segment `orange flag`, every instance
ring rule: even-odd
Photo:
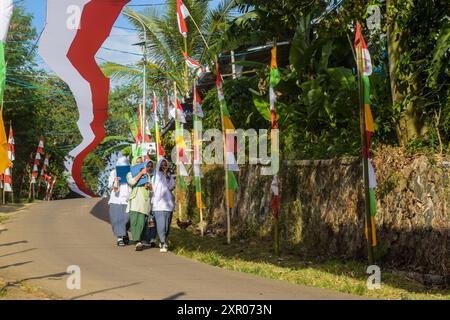
[[[2,110],[0,110],[0,174],[3,174],[6,169],[10,166],[11,166],[11,163],[8,157],[8,141],[4,125]]]

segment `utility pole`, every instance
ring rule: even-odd
[[[144,139],[146,130],[145,129],[146,102],[146,98],[147,76],[147,46],[146,48],[147,42],[147,34],[145,25],[143,21],[139,18],[131,15],[125,12],[123,14],[139,22],[142,26],[144,34],[144,41],[143,43],[139,43],[135,44],[138,45],[142,44],[143,46],[143,94],[142,99],[141,122],[141,140],[142,138],[141,144],[143,144],[145,140]],[[142,156],[144,161],[145,161],[145,156]]]

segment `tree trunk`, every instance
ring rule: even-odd
[[[389,64],[390,85],[393,105],[397,104],[401,104],[401,112],[399,121],[396,128],[397,137],[400,145],[405,146],[411,139],[416,138],[424,134],[426,128],[420,118],[419,112],[417,112],[417,103],[410,101],[404,101],[408,93],[419,92],[417,84],[418,82],[416,77],[411,77],[411,84],[403,83],[397,78],[399,72],[397,64],[402,54],[406,49],[405,41],[408,35],[407,32],[399,27],[395,17],[395,13],[391,12],[389,8],[393,8],[397,5],[397,0],[386,0],[387,10],[387,41]]]

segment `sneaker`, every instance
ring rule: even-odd
[[[151,248],[153,248],[157,247],[157,245],[156,240],[151,240],[150,243],[149,242]]]
[[[142,245],[147,248],[148,247],[149,248],[153,247],[152,242],[142,241]]]
[[[138,242],[135,247],[135,251],[142,251],[143,249],[143,244],[140,242]]]
[[[168,252],[168,248],[167,244],[163,244],[161,248],[160,247],[160,252],[164,253]]]
[[[127,245],[130,243],[130,240],[128,236],[124,236],[123,239],[124,244]]]
[[[125,246],[125,244],[123,240],[124,239],[119,238],[118,240],[117,238],[117,246]]]

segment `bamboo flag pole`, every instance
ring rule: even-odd
[[[157,113],[156,96],[155,92],[153,92],[153,104],[154,108],[153,112],[154,116],[154,120],[155,124],[154,123],[155,128],[156,144],[156,159],[158,163],[160,157],[159,150],[159,141],[160,137],[159,132],[159,126]]]
[[[185,63],[185,67],[184,74],[185,72],[184,81],[184,89],[185,95],[188,95],[189,87],[189,72],[187,63]],[[184,51],[187,55],[188,53],[187,37],[183,37],[184,45]]]
[[[196,22],[192,16],[191,14],[190,16],[191,20],[198,31],[207,49],[210,50],[210,49],[207,42],[204,37]]]
[[[357,58],[358,80],[359,95],[360,111],[360,121],[361,141],[363,153],[362,155],[363,163],[364,188],[365,200],[365,216],[367,227],[368,232],[367,236],[368,256],[368,261],[371,266],[374,262],[374,258],[372,242],[372,228],[370,210],[369,178],[368,163],[367,146],[368,142],[367,142],[365,117],[364,96],[363,80],[362,78],[363,74],[362,45],[361,41],[359,41],[357,49]]]
[[[198,131],[198,116],[196,86],[196,78],[194,78],[193,85],[193,95],[194,117],[194,153],[196,153],[198,158],[197,161],[201,159],[200,155],[202,151],[198,144],[199,140]],[[202,194],[201,173],[198,178],[198,187],[200,195],[199,207],[200,219],[200,226],[201,236],[204,237],[203,210],[203,201]],[[196,160],[194,156],[194,166],[196,165],[195,162]],[[200,160],[199,166],[201,167],[202,163]]]
[[[4,178],[6,177],[4,173],[3,174],[3,181],[2,196],[2,204],[5,205],[6,203],[6,199],[5,184],[6,179]]]
[[[274,220],[275,236],[275,253],[278,257],[280,254],[280,243],[279,230],[279,226],[278,213],[277,213]],[[277,43],[277,39],[273,37],[273,48],[276,55]],[[275,57],[275,58],[272,56],[271,58],[271,71],[273,67],[272,63],[277,62]],[[273,105],[274,111],[275,109],[275,103],[276,99],[274,97]],[[273,121],[272,123],[271,130],[275,129],[274,128],[273,125]],[[269,86],[273,86],[272,85],[269,80]],[[271,88],[272,91],[275,88]],[[275,143],[272,140],[271,143]],[[274,92],[274,96],[276,96],[275,94]],[[274,54],[272,51],[273,56]]]
[[[2,203],[4,206],[5,202],[5,176],[4,172],[0,174],[3,174],[3,180],[2,197]],[[0,108],[1,118],[3,119],[3,107],[4,103],[3,98],[3,94],[1,94],[1,104]],[[5,70],[6,68],[6,63],[5,65]],[[3,120],[1,121],[3,122]]]
[[[181,216],[182,212],[181,197],[180,174],[180,166],[179,151],[178,140],[180,132],[178,117],[178,113],[176,109],[177,107],[177,85],[175,80],[174,83],[174,97],[175,119],[175,129],[176,151],[176,162],[177,160],[176,166],[177,170],[176,175],[177,179],[176,188],[176,194],[178,205],[178,217],[182,222],[182,218]]]
[[[10,172],[11,182],[11,202],[13,205],[14,201],[14,196],[13,179],[13,169],[12,160],[11,162]],[[11,132],[12,124],[12,120],[10,120],[10,130]]]
[[[9,174],[11,182],[11,191],[9,192],[11,195],[10,200],[11,198],[11,203],[13,203],[13,185],[12,180],[13,162],[10,158],[8,152],[8,158],[10,161],[11,165],[9,168]],[[4,199],[4,205],[6,202],[6,193],[4,193],[3,197]],[[8,132],[11,132],[12,122],[12,120],[10,120],[10,131]],[[10,143],[9,139],[10,137],[8,133],[8,135],[8,146]],[[6,191],[4,189],[3,192],[5,192]],[[12,150],[11,151],[12,153]]]
[[[230,202],[228,188],[229,184],[228,173],[228,167],[226,157],[226,132],[224,120],[223,106],[220,102],[220,107],[221,121],[223,136],[223,157],[224,161],[225,181],[225,189],[226,209],[227,231],[227,244],[231,244],[231,226],[230,205],[229,207]],[[219,70],[218,59],[217,54],[215,57],[215,61],[217,70]]]

